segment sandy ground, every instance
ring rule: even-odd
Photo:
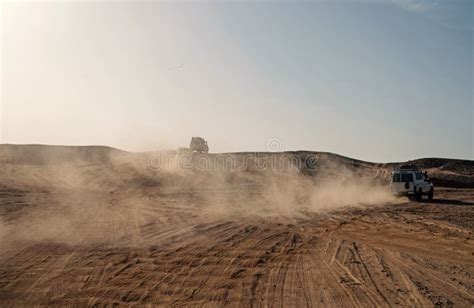
[[[222,186],[216,185],[163,185],[147,182],[126,186],[102,185],[97,187],[65,185],[34,185],[35,181],[20,181],[26,174],[43,179],[31,169],[24,173],[21,168],[7,169],[3,166],[0,190],[0,238],[2,242],[0,256],[0,306],[64,305],[85,306],[107,304],[181,306],[289,306],[300,307],[329,306],[410,306],[433,305],[470,307],[474,305],[474,189],[437,188],[435,201],[412,202],[405,198],[359,204],[347,204],[320,210],[303,206],[292,212],[290,207],[274,206],[266,191],[247,183]]]

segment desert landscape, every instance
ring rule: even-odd
[[[474,0],[198,1],[143,0],[131,1],[4,1],[0,2],[0,307],[474,307],[474,40]]]
[[[0,144],[0,306],[100,306],[109,305],[305,307],[327,306],[448,306],[473,307],[474,300],[474,161],[447,159],[421,159],[413,162],[428,172],[435,186],[435,199],[418,202],[404,198],[394,198],[389,191],[389,173],[398,163],[369,163],[329,153],[303,151],[275,153],[192,154],[184,158],[178,152],[154,153],[134,153],[101,146],[72,147]]]

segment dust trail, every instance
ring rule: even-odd
[[[100,150],[83,152],[69,161],[57,152],[50,158],[46,152],[41,155],[37,164],[12,164],[2,177],[21,187],[40,188],[44,193],[30,194],[28,201],[32,207],[24,212],[12,223],[0,224],[0,236],[13,238],[25,241],[48,241],[71,244],[96,243],[116,244],[121,241],[140,243],[147,226],[154,225],[154,233],[164,232],[173,228],[189,229],[198,224],[219,220],[239,220],[256,217],[278,217],[284,219],[304,218],[307,212],[319,212],[348,206],[381,204],[393,200],[386,187],[375,181],[370,174],[347,168],[342,164],[332,161],[322,161],[312,176],[305,175],[288,159],[277,161],[280,165],[262,164],[262,160],[280,157],[275,154],[260,157],[232,155],[227,157],[233,160],[224,162],[236,165],[245,162],[246,169],[214,170],[210,164],[206,166],[209,170],[197,170],[197,161],[189,161],[193,168],[183,168],[181,158],[172,152],[160,157],[168,163],[157,168],[150,164],[150,153],[141,154],[112,152],[107,156]],[[188,213],[183,217],[177,217],[179,210]],[[61,163],[52,163],[58,156],[62,158]],[[148,233],[146,237],[153,238],[154,234]]]
[[[205,215],[209,217],[271,217],[302,218],[306,212],[318,212],[337,209],[348,206],[367,206],[384,204],[395,201],[387,185],[376,180],[371,173],[350,169],[339,163],[330,161],[321,163],[319,167],[320,171],[311,176],[302,175],[298,170],[291,169],[284,172],[277,172],[265,169],[257,173],[252,173],[252,185],[236,184],[240,182],[234,178],[230,181],[223,176],[216,177],[210,173],[207,179],[208,185],[214,189],[207,191],[202,190],[202,195],[206,200]],[[249,175],[245,172],[236,176],[241,179]]]

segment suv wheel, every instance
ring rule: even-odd
[[[420,201],[422,198],[422,190],[421,188],[417,189],[415,186],[414,191],[414,196],[417,201]]]
[[[435,188],[431,187],[429,192],[428,195],[429,200],[432,200],[434,196],[434,189]]]

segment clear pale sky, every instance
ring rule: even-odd
[[[188,145],[191,136],[203,136],[209,141],[211,152],[264,151],[270,138],[281,139],[281,150],[304,150],[327,151],[370,161],[398,161],[423,157],[442,157],[474,159],[473,92],[473,1],[425,1],[381,0],[364,1],[270,2],[195,2],[191,3],[78,1],[2,2],[1,88],[0,143],[34,143],[79,145],[100,144],[135,151],[175,148]]]

